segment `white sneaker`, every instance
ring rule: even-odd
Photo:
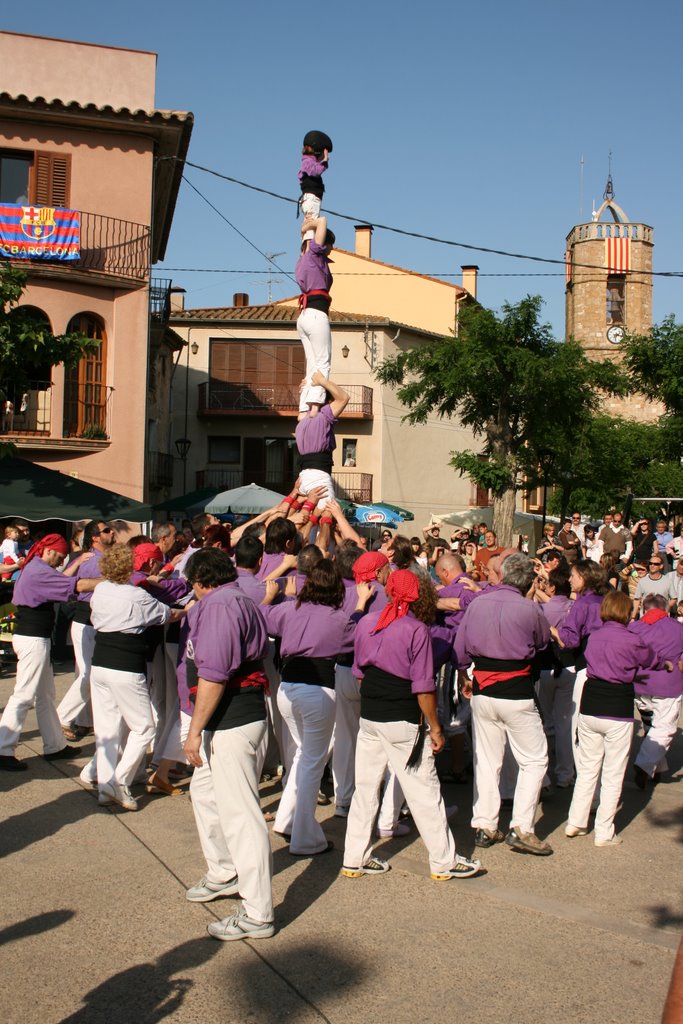
[[[211,881],[205,876],[194,886],[186,890],[185,896],[188,901],[193,902],[209,902],[220,897],[234,895],[239,893],[239,884],[237,875],[228,881],[221,883]]]
[[[251,920],[242,909],[239,913],[217,922],[210,923],[207,928],[208,934],[217,939],[224,941],[268,938],[273,936],[275,932],[274,922],[260,922]]]
[[[471,877],[479,873],[481,869],[481,861],[467,858],[460,855],[456,855],[456,861],[452,868],[445,872],[431,873],[431,879],[441,881]]]
[[[588,829],[570,824],[568,823],[565,828],[565,835],[570,838],[588,835]]]
[[[619,835],[615,835],[609,839],[600,839],[596,838],[594,841],[594,845],[597,847],[605,847],[618,846],[623,844],[623,840]]]
[[[124,809],[130,811],[138,811],[138,803],[127,786],[113,782],[111,783],[99,783],[99,790],[98,803],[103,804],[114,802],[118,804]]]

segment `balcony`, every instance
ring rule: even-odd
[[[171,286],[173,282],[169,279],[161,279],[153,278],[150,282],[150,312],[152,324],[160,327],[164,329],[168,323],[170,311]]]
[[[148,455],[148,472],[149,484],[151,488],[171,487],[173,484],[173,455],[156,451],[150,451]]]
[[[331,474],[337,497],[358,504],[372,504],[373,475],[366,473],[354,473],[341,472]]]
[[[128,280],[141,285],[148,278],[150,265],[150,226],[117,218],[83,211],[79,214],[81,219],[80,238],[80,256],[79,260],[61,261],[32,260],[22,259],[16,262],[24,269],[30,268],[32,272],[45,271],[52,276],[73,275],[80,271]]]
[[[198,417],[209,418],[228,416],[248,416],[252,415],[293,416],[298,415],[299,397],[299,386],[281,385],[266,386],[259,384],[232,384],[215,381],[206,381],[198,386]],[[341,417],[346,418],[373,419],[373,389],[369,386],[340,384],[350,394],[350,401]]]
[[[105,385],[88,383],[67,385],[64,397],[64,413],[61,428],[53,422],[53,384],[49,381],[31,381],[22,389],[18,389],[12,384],[0,384],[2,396],[2,414],[0,422],[0,436],[23,450],[59,449],[79,451],[94,451],[108,447],[111,435],[111,403],[114,389]]]
[[[242,486],[252,482],[282,494],[287,494],[293,482],[291,477],[285,479],[280,472],[261,471],[247,472],[240,469],[224,469],[217,468],[196,471],[196,489],[215,487],[216,492]],[[337,497],[358,504],[372,503],[373,474],[340,472],[331,474]]]

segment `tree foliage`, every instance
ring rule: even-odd
[[[76,366],[83,355],[95,351],[100,342],[77,332],[60,335],[53,335],[48,322],[37,316],[32,308],[17,305],[28,281],[26,273],[6,262],[0,262],[0,391],[5,392],[10,385],[19,390],[34,376],[37,370],[62,363],[68,367]]]
[[[549,325],[540,321],[542,301],[539,296],[528,296],[517,304],[504,304],[501,315],[474,303],[460,309],[458,336],[431,342],[401,353],[380,365],[377,375],[381,382],[396,387],[398,400],[409,410],[405,418],[412,423],[424,423],[430,414],[459,419],[482,443],[482,452],[453,452],[451,463],[455,469],[472,477],[478,485],[494,490],[494,527],[503,543],[511,542],[515,491],[526,481],[532,485],[539,482],[539,448],[566,445],[566,439],[578,435],[598,407],[600,393],[624,394],[627,386],[623,374],[615,364],[589,361],[579,343],[554,341]]]

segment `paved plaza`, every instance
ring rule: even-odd
[[[345,822],[334,818],[332,805],[318,810],[336,849],[327,856],[291,858],[283,841],[273,836],[277,935],[268,941],[220,943],[205,936],[208,922],[229,915],[234,899],[201,905],[186,902],[183,891],[205,873],[189,797],[142,797],[138,814],[98,807],[95,795],[81,786],[77,774],[95,747],[91,736],[82,746],[84,756],[74,763],[45,763],[33,715],[16,754],[29,764],[24,774],[0,773],[2,894],[0,924],[3,1024],[151,1024],[157,1022],[334,1024],[464,1022],[475,1024],[655,1024],[659,1021],[683,922],[681,887],[683,836],[683,739],[679,732],[672,754],[673,776],[646,795],[627,782],[616,824],[625,841],[621,848],[595,849],[591,837],[567,840],[563,833],[571,792],[558,790],[543,805],[536,831],[556,849],[550,859],[519,855],[503,845],[479,852],[487,873],[470,880],[436,883],[429,879],[426,852],[418,836],[381,841],[381,854],[392,861],[389,875],[352,880],[339,878]],[[451,822],[460,853],[473,854],[473,833],[469,826],[470,786],[447,785],[446,799],[462,807]],[[263,809],[274,809],[279,797],[279,782],[263,786]],[[8,668],[0,678],[0,705],[5,705],[15,680]],[[59,696],[73,677],[69,671],[57,677]]]

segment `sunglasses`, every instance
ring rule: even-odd
[[[656,566],[661,567],[663,563],[660,562],[650,561],[648,564],[652,566]]]
[[[107,528],[102,529],[98,531],[97,535],[106,534],[111,534],[114,532],[112,528]]]

